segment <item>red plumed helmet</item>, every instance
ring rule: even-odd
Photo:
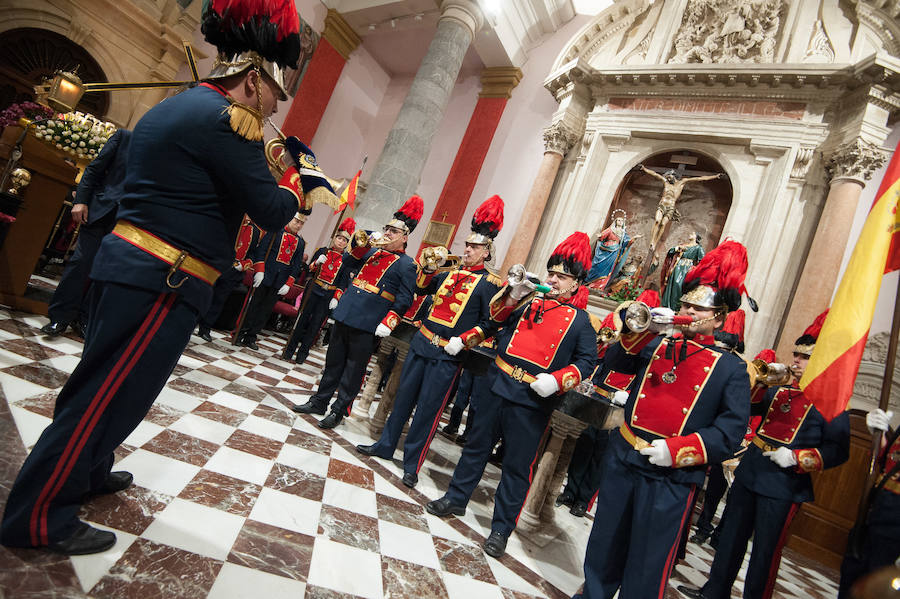
[[[474,213],[472,220],[471,228],[473,235],[479,235],[490,239],[491,240],[495,238],[502,228],[504,216],[504,202],[498,195],[494,195],[479,206]],[[474,241],[467,239],[471,243],[486,243]]]
[[[744,339],[745,318],[745,313],[741,308],[730,313],[726,316],[725,321],[721,330],[726,333],[737,335],[741,341]]]
[[[643,291],[638,296],[635,301],[643,303],[652,308],[660,307],[661,303],[658,291],[648,289]]]
[[[813,323],[805,329],[804,333],[795,341],[795,345],[794,352],[807,355],[811,355],[829,310],[827,309],[815,318]]]
[[[727,239],[703,257],[703,259],[688,272],[683,283],[681,301],[706,308],[725,308],[731,312],[740,308],[741,296],[747,293],[744,282],[748,268],[748,261],[746,248],[738,242]],[[758,309],[755,301],[748,297],[750,308],[755,311]]]
[[[558,272],[572,276],[583,281],[591,267],[591,249],[589,237],[586,233],[578,231],[572,234],[556,247],[549,258],[547,265],[548,270]]]
[[[394,213],[394,217],[387,225],[406,230],[407,234],[413,231],[423,215],[424,209],[424,203],[421,197],[417,195],[413,195],[404,203],[398,211]]]
[[[356,224],[354,219],[352,217],[348,217],[338,226],[338,231],[346,232],[348,235],[352,235],[354,233]]]
[[[205,0],[202,12],[202,31],[207,41],[215,46],[223,55],[231,57],[250,51],[255,52],[267,60],[283,66],[296,67],[300,52],[299,16],[293,0]]]
[[[759,352],[754,359],[757,360],[761,360],[767,363],[773,363],[776,359],[776,355],[774,350],[767,348]]]
[[[808,335],[812,337],[817,340],[818,338],[829,311],[828,308],[817,317],[812,324],[804,330],[804,335]]]

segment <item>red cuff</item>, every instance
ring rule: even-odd
[[[371,248],[367,243],[362,245],[351,246],[347,251],[352,257],[360,261]]]
[[[304,197],[301,184],[301,178],[295,166],[290,166],[285,172],[279,181],[279,187],[285,189],[293,194],[297,201],[298,211],[305,210]]]
[[[437,272],[429,273],[425,272],[420,265],[416,265],[418,266],[418,270],[416,283],[417,287],[426,288],[430,283],[433,278]]]
[[[344,291],[342,290],[344,289],[336,288],[334,291],[333,299],[340,300]]]
[[[696,466],[707,463],[707,456],[702,439],[699,434],[695,433],[690,435],[674,437],[665,440],[673,460],[673,467],[678,468]]]
[[[818,449],[795,449],[793,451],[797,464],[796,468],[798,472],[805,473],[820,471],[824,469],[824,463],[821,455]]]
[[[293,276],[289,276],[285,284],[286,284],[289,288],[293,286],[295,282],[295,280]]]
[[[459,336],[466,348],[472,348],[478,345],[484,341],[484,331],[479,327],[477,326],[460,334]]]
[[[253,265],[252,261],[249,259],[245,259],[240,261],[241,267],[242,265],[242,270],[246,271],[246,270],[250,269]]]
[[[576,387],[581,381],[581,374],[575,365],[569,365],[550,374],[556,379],[561,393],[564,393]]]
[[[391,309],[380,323],[386,326],[392,330],[399,324],[400,317],[395,311],[392,310]]]
[[[253,264],[254,271],[258,273],[260,272],[264,272],[265,268],[265,262],[260,261]]]

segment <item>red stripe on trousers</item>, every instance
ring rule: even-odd
[[[131,341],[98,390],[79,422],[57,464],[38,498],[32,511],[30,523],[30,532],[32,544],[36,546],[49,544],[46,517],[50,503],[60,489],[68,474],[59,482],[58,478],[65,472],[70,472],[72,466],[77,459],[77,453],[72,459],[72,454],[85,428],[92,417],[92,413],[97,409],[108,389],[111,386],[128,359],[128,357],[156,317],[165,294],[160,294],[138,331]],[[67,466],[71,460],[72,464]]]
[[[694,505],[694,499],[696,492],[696,485],[692,485],[691,491],[687,499],[686,506],[682,516],[680,525],[674,543],[669,552],[663,572],[658,594],[656,599],[664,599],[666,594],[667,583],[671,573],[678,550],[682,536],[685,532],[685,524],[690,515]]]
[[[437,412],[424,446],[420,454],[416,469],[417,474],[424,462],[424,460],[434,436],[436,429],[452,391],[461,370],[461,362],[457,367],[456,373],[451,381],[440,408]]]
[[[780,566],[781,555],[787,539],[787,532],[793,519],[801,504],[795,502],[791,507],[789,511],[778,541],[769,569],[769,574],[765,591],[763,595],[763,599],[770,599],[774,590],[774,586],[777,578],[777,573]]]
[[[550,420],[549,420],[538,446],[535,456],[529,468],[529,478],[528,476],[529,487],[525,497],[523,500],[515,519],[515,524],[517,525],[520,516],[523,508],[531,489],[535,467],[536,464],[544,446],[543,440],[547,437],[547,433],[551,426]]]

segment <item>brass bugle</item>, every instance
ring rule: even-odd
[[[768,386],[777,386],[789,384],[793,375],[792,371],[787,365],[780,363],[767,363],[761,359],[754,359],[751,363],[757,374],[754,382]]]
[[[457,270],[462,264],[462,259],[460,256],[449,254],[442,265],[438,266],[436,272],[444,272],[453,270]]]
[[[651,308],[646,304],[642,302],[634,301],[627,306],[625,312],[624,323],[631,332],[640,333],[648,330],[652,322]],[[694,320],[688,323],[672,323],[668,326],[678,329],[688,329],[696,325],[703,324],[715,319],[719,315],[715,314],[706,318]]]
[[[383,235],[377,239],[373,239],[374,233],[371,235],[362,229],[357,229],[354,233],[351,239],[351,247],[359,247],[363,246],[374,247],[382,247],[390,244],[392,241]]]

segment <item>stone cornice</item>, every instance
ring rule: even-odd
[[[900,111],[900,60],[883,55],[874,55],[853,65],[756,64],[752,65],[717,64],[688,64],[623,66],[595,69],[579,58],[563,66],[546,80],[544,86],[556,97],[573,82],[589,85],[595,97],[624,96],[683,96],[713,98],[744,99],[764,98],[809,102],[832,102],[850,92],[868,90],[871,100],[893,113]]]
[[[339,12],[333,9],[329,8],[325,20],[325,28],[322,35],[346,61],[350,55],[362,42],[361,38],[357,35]]]
[[[487,98],[510,98],[513,90],[518,84],[522,77],[522,71],[517,67],[491,67],[484,69],[481,73],[481,91],[478,97]]]

